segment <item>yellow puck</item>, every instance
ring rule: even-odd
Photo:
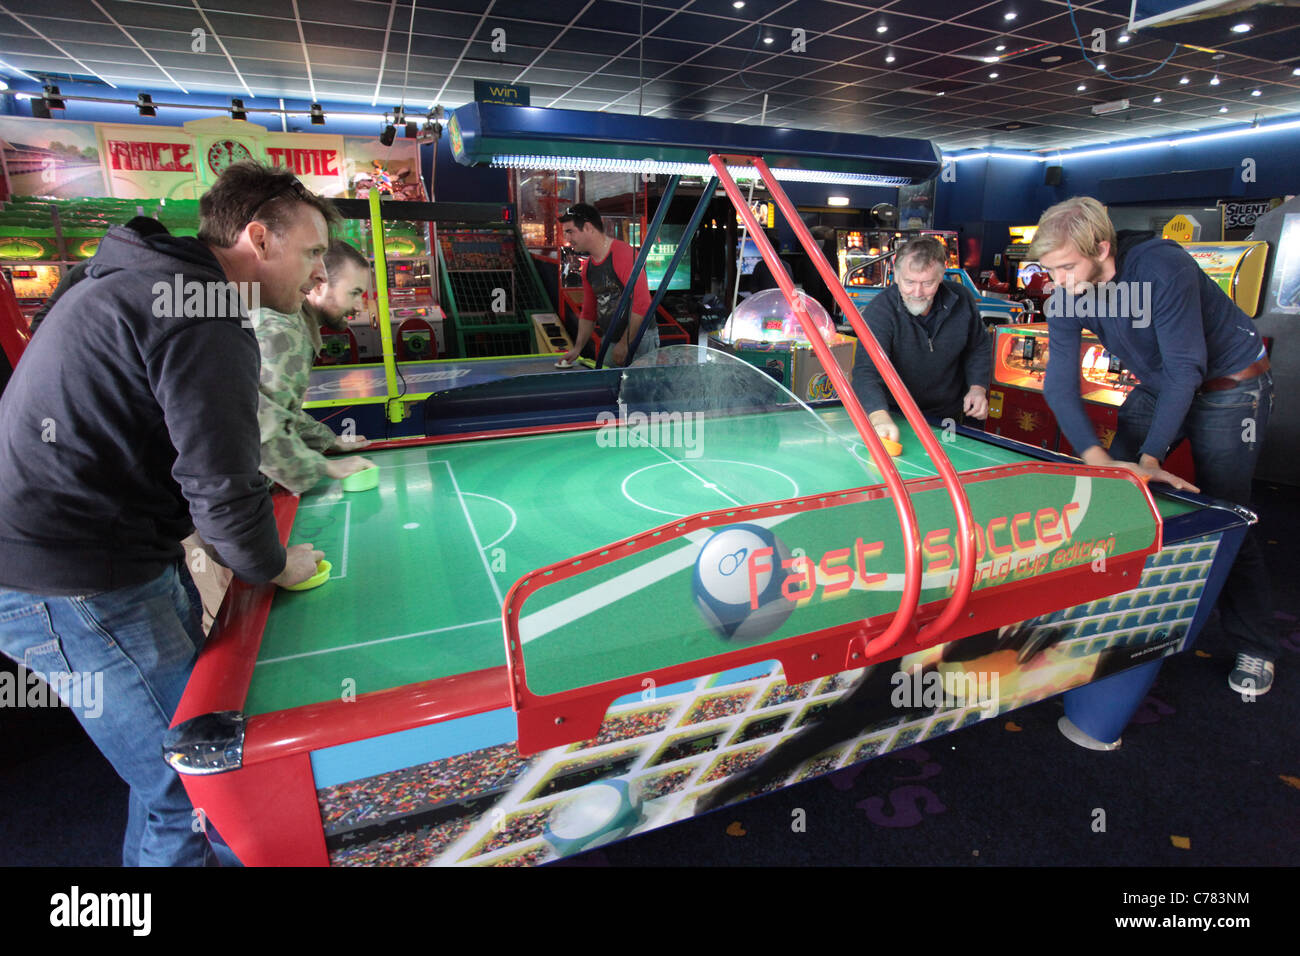
[[[318,564],[316,573],[311,577],[297,584],[285,587],[287,590],[298,591],[303,591],[315,588],[323,584],[329,579],[332,568],[331,563],[323,558]]]

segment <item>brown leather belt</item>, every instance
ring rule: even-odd
[[[1198,390],[1201,392],[1208,392],[1228,389],[1262,375],[1270,369],[1269,359],[1265,356],[1236,373],[1204,381]]]

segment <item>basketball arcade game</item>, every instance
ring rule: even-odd
[[[1249,516],[1187,496],[1159,496],[1127,473],[1089,467],[964,430],[938,435],[924,420],[853,308],[846,310],[904,411],[904,453],[891,460],[829,354],[820,355],[846,406],[814,413],[787,394],[752,390],[749,408],[735,396],[765,375],[728,357],[683,346],[661,364],[543,377],[607,399],[600,416],[549,428],[505,428],[398,443],[369,452],[382,473],[376,498],[348,498],[330,489],[276,501],[283,536],[343,549],[340,578],[303,596],[235,585],[178,711],[168,755],[196,804],[247,864],[431,863],[493,865],[542,862],[704,811],[725,801],[826,772],[1066,691],[1066,732],[1091,745],[1112,747],[1166,654],[1185,648],[1208,612]],[[903,709],[888,706],[814,752],[798,750],[851,694],[876,694],[893,673],[937,672],[1002,670],[1009,686],[988,700]],[[838,283],[762,157],[708,153],[708,163],[742,217],[748,212],[730,170],[762,175],[830,288]],[[650,414],[687,414],[711,428],[708,455],[635,438]],[[576,487],[624,490],[574,511],[537,492],[558,467]],[[671,501],[636,492],[639,474],[670,474],[681,491]],[[400,572],[402,602],[377,615],[368,589]],[[781,287],[818,353],[827,349],[786,280]],[[479,387],[480,399],[529,386],[519,378]],[[745,471],[781,474],[789,489],[741,480]],[[367,561],[347,561],[348,544],[369,541]],[[758,248],[772,267],[776,256],[765,240]]]

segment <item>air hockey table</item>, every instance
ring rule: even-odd
[[[623,405],[592,420],[408,440],[365,451],[379,466],[378,488],[348,495],[330,481],[299,497],[277,494],[276,515],[287,543],[313,542],[334,565],[325,585],[302,593],[235,582],[178,709],[166,753],[202,815],[249,865],[516,865],[542,863],[911,745],[1057,694],[1066,695],[1065,735],[1096,749],[1113,748],[1165,657],[1189,647],[1202,627],[1253,514],[1223,502],[1151,488],[1132,477],[965,428],[934,428],[970,499],[978,547],[974,586],[963,622],[935,642],[911,627],[891,648],[868,650],[897,610],[903,586],[902,530],[878,471],[842,408],[765,405],[736,413],[639,415]],[[916,624],[936,618],[954,584],[954,510],[915,434],[904,426],[897,466],[916,512],[924,573]]]
[[[316,366],[311,370],[308,388],[304,396],[304,408],[317,419],[334,425],[344,417],[352,418],[354,432],[358,434],[395,437],[423,435],[423,404],[431,395],[450,389],[463,388],[512,377],[548,373],[559,375],[566,373],[553,367],[557,356],[544,354],[468,359],[450,359],[396,362],[397,376],[403,400],[413,406],[411,415],[404,422],[392,423],[385,419],[385,404],[388,398],[385,368],[382,363]]]

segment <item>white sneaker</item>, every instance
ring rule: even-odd
[[[1274,663],[1267,659],[1242,652],[1237,654],[1235,665],[1227,680],[1231,689],[1246,696],[1258,696],[1268,692],[1271,688],[1274,676]]]

